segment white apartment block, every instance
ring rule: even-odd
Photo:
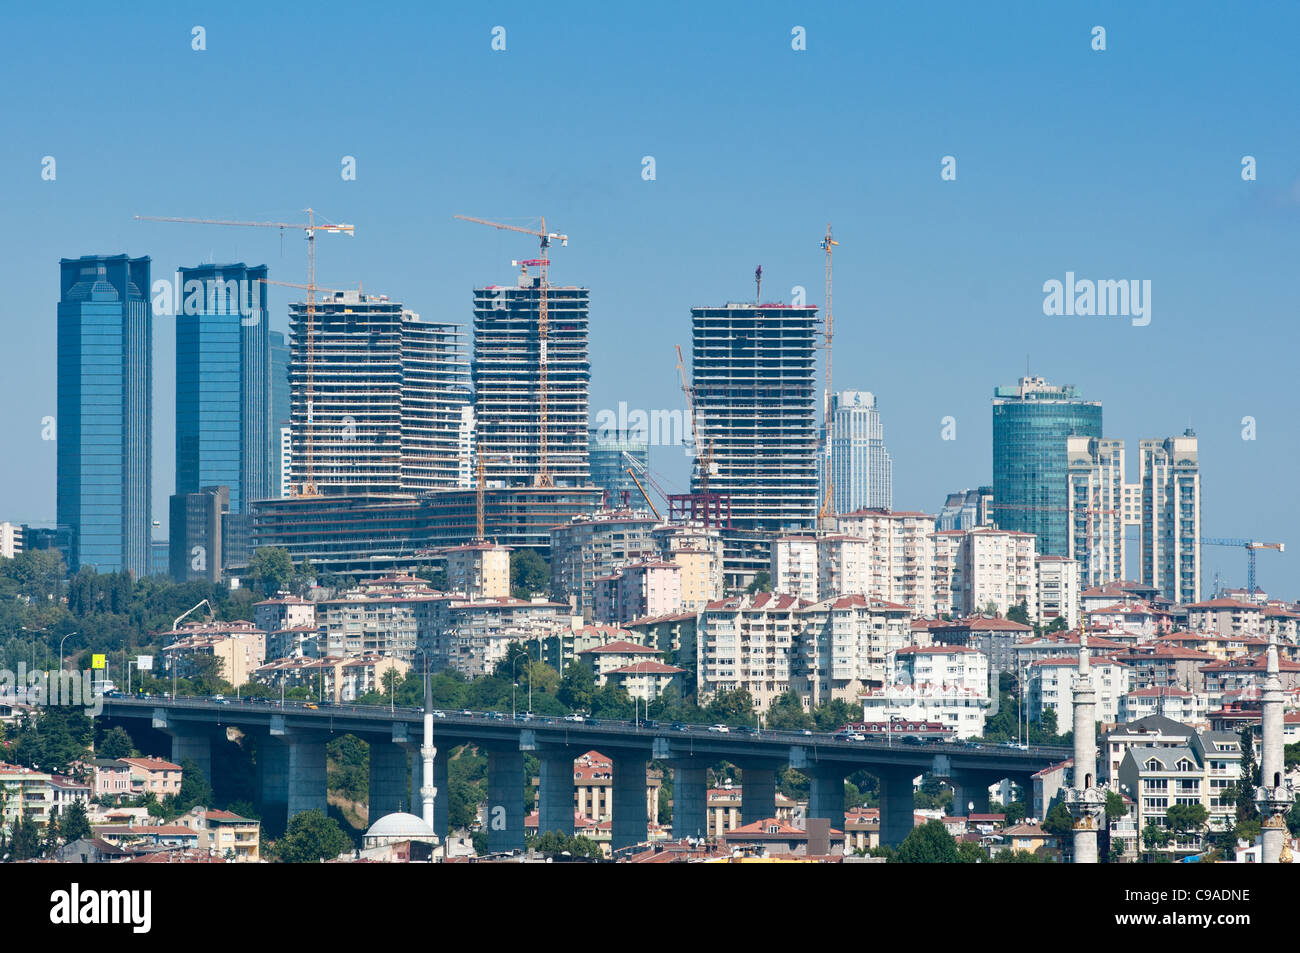
[[[772,544],[770,560],[771,566],[769,571],[772,591],[792,595],[811,602],[818,600],[818,540],[810,536],[788,536],[776,539]]]
[[[1201,586],[1201,486],[1198,457],[1198,439],[1190,428],[1182,436],[1140,441],[1142,500],[1139,546],[1143,583],[1157,587],[1165,597],[1181,604],[1192,603],[1199,598]]]
[[[985,729],[986,712],[991,703],[986,691],[976,692],[960,687],[945,687],[928,684],[888,685],[883,688],[869,692],[862,697],[864,722],[887,722],[894,718],[912,721],[925,721],[938,722],[955,732],[957,738],[973,738],[982,736]]]
[[[1160,716],[1184,724],[1204,723],[1208,708],[1208,694],[1196,693],[1172,686],[1152,686],[1144,688],[1137,688],[1127,693],[1121,700],[1119,721],[1125,723],[1153,716]]]
[[[892,656],[889,683],[897,685],[924,684],[961,688],[977,694],[986,695],[989,683],[988,658],[976,649],[963,646],[909,646],[898,649]]]
[[[1263,606],[1226,598],[1219,598],[1187,605],[1189,631],[1205,633],[1213,633],[1223,636],[1257,636],[1265,633]]]
[[[1081,568],[1078,561],[1064,557],[1040,555],[1036,558],[1037,580],[1037,623],[1045,628],[1062,617],[1070,631],[1077,629],[1080,619]]]
[[[21,525],[17,525],[9,522],[0,522],[0,558],[13,558],[23,551],[23,537]]]
[[[934,574],[934,544],[931,537],[935,530],[935,517],[923,513],[865,509],[837,516],[838,534],[864,539],[869,543],[871,556],[866,578],[866,595],[887,601],[907,605],[916,615],[929,615],[934,611],[935,599],[932,587]]]
[[[799,662],[794,686],[809,709],[832,700],[855,702],[864,689],[883,687],[889,680],[889,661],[893,654],[911,642],[911,613],[908,607],[859,595],[845,595],[808,606],[799,613]]]
[[[884,598],[871,593],[870,589],[872,573],[872,549],[869,540],[850,536],[836,535],[817,538],[817,586],[819,599],[827,599],[845,595],[871,595],[875,598]]]
[[[1030,663],[1026,669],[1026,708],[1030,722],[1041,722],[1043,712],[1048,709],[1055,710],[1058,734],[1073,729],[1073,688],[1078,672],[1077,648],[1073,656],[1042,659]],[[1109,724],[1122,720],[1120,714],[1124,697],[1130,690],[1130,668],[1110,658],[1098,658],[1089,653],[1092,676],[1097,695],[1096,720]]]
[[[481,542],[448,548],[441,551],[446,560],[449,591],[467,596],[470,600],[499,598],[510,596],[510,548],[492,543]]]
[[[1068,495],[1068,555],[1080,563],[1084,587],[1092,587],[1127,578],[1124,534],[1126,525],[1137,525],[1136,515],[1132,510],[1134,487],[1125,482],[1125,444],[1123,440],[1070,435],[1067,439]]]
[[[1011,608],[1025,603],[1030,620],[1037,617],[1037,577],[1034,534],[983,528],[968,531],[963,538],[954,576],[953,590],[960,593],[961,615],[966,616],[987,612],[991,606],[998,615],[1005,617]]]
[[[791,595],[760,593],[754,595],[738,596],[711,603],[700,612],[697,640],[698,661],[697,680],[699,700],[705,705],[717,691],[743,689],[749,690],[758,712],[765,712],[773,700],[790,689],[794,671],[795,637],[800,624],[800,611],[809,604]]]

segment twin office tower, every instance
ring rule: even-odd
[[[58,316],[56,517],[65,557],[71,572],[88,565],[101,572],[128,571],[140,576],[166,568],[152,564],[152,343],[154,314],[176,317],[175,493],[171,519],[184,518],[185,496],[218,487],[228,513],[246,514],[248,501],[274,495],[277,436],[273,408],[272,346],[266,314],[266,267],[207,265],[179,271],[175,296],[170,282],[154,287],[150,259],[116,255],[62,259]],[[212,554],[220,559],[220,542]]]

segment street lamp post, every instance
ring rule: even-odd
[[[59,656],[59,671],[62,672],[64,659],[63,652],[63,648],[64,644],[68,638],[79,633],[75,631],[64,635],[60,641]]]

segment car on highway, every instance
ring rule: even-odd
[[[751,736],[756,736],[760,734],[759,729],[753,726],[743,726],[737,729],[739,733]]]
[[[903,743],[911,745],[924,745],[928,743],[926,739],[913,735],[903,737]]]
[[[841,730],[834,735],[834,740],[860,742],[865,741],[865,736],[859,732],[848,730]]]
[[[721,724],[716,724],[709,727],[708,731],[716,733],[728,733],[730,730],[728,726]]]
[[[682,723],[671,723],[667,729],[671,731],[682,732],[690,730],[690,726]]]
[[[320,707],[315,703],[310,702],[306,702],[304,705],[305,708],[315,710]]]
[[[563,720],[569,722],[581,723],[585,720],[583,715],[578,713],[571,713],[573,714],[566,715]]]

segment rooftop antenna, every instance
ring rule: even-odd
[[[761,293],[762,271],[761,264],[755,269],[756,293],[756,304],[761,304]]]

